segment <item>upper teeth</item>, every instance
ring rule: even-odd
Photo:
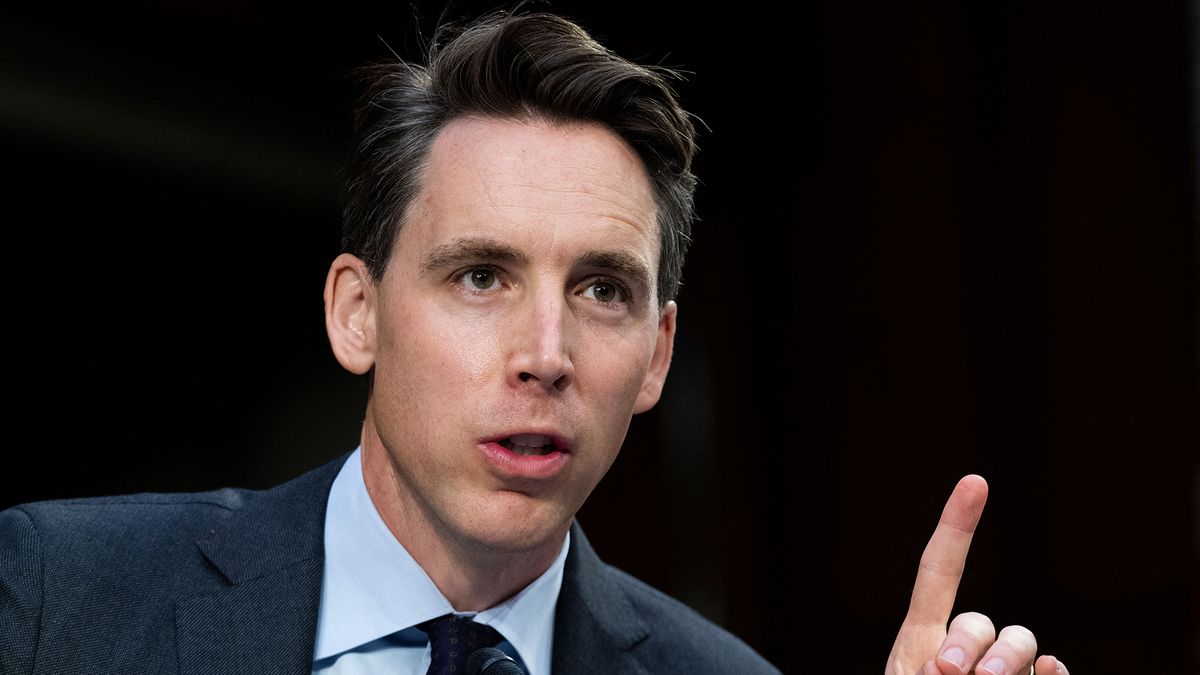
[[[550,437],[538,434],[518,434],[499,441],[501,445],[514,452],[521,455],[544,455],[554,449],[553,441]]]
[[[553,443],[550,437],[538,434],[519,434],[511,436],[508,440],[514,445],[539,448]]]

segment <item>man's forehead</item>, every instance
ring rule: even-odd
[[[534,197],[548,208],[553,208],[555,195],[561,195],[564,208],[578,207],[576,200],[582,195],[596,199],[598,207],[621,211],[629,220],[653,222],[654,202],[652,185],[643,163],[627,142],[606,126],[594,122],[555,123],[533,120],[512,120],[483,117],[464,117],[452,121],[443,128],[432,144],[426,175],[426,179],[450,191],[470,194],[482,190],[490,206],[520,205]]]
[[[657,208],[643,167],[620,138],[602,126],[562,128],[542,124],[486,119],[464,119],[448,130],[450,143],[435,143],[421,191],[404,229],[416,229],[406,237],[426,270],[451,258],[475,257],[528,262],[538,249],[557,250],[564,256],[653,278],[656,272],[658,253]]]
[[[442,126],[431,145],[431,149],[444,148],[449,152],[439,154],[450,157],[478,154],[491,157],[485,147],[516,139],[530,155],[536,149],[543,153],[560,154],[569,158],[585,148],[619,159],[646,177],[645,167],[637,153],[627,141],[609,127],[601,122],[585,120],[565,120],[555,121],[539,118],[511,118],[472,114],[456,117]],[[546,144],[547,139],[559,142],[552,145]]]

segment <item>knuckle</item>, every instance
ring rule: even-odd
[[[940,519],[939,525],[963,535],[974,535],[975,527],[949,519]]]
[[[990,618],[981,613],[972,611],[959,614],[951,621],[950,630],[964,632],[977,641],[989,644],[995,641],[996,637],[995,627]]]
[[[939,576],[954,577],[961,577],[963,570],[963,566],[952,563],[948,563],[936,557],[927,554],[922,556],[919,565],[919,569]]]
[[[1028,628],[1018,625],[1011,625],[1005,627],[1000,633],[999,640],[1007,642],[1011,644],[1018,649],[1032,653],[1036,653],[1037,643],[1035,636]]]

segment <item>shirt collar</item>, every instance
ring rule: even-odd
[[[391,533],[372,503],[363,481],[360,444],[347,460],[333,482],[328,502],[324,533],[325,557],[314,660],[324,659],[455,610],[423,570]],[[497,629],[520,655],[531,675],[550,672],[555,609],[570,541],[569,531],[556,559],[544,573],[510,599],[476,614],[474,620]]]

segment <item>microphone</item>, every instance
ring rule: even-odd
[[[525,675],[525,671],[510,657],[501,650],[491,647],[486,647],[475,651],[469,656],[466,667],[468,675]]]

